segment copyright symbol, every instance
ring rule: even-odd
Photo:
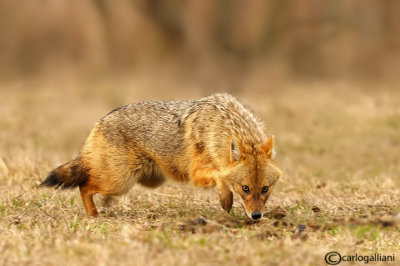
[[[341,256],[338,252],[332,251],[333,252],[328,252],[325,257],[325,260],[328,265],[336,265],[340,263],[341,261]]]

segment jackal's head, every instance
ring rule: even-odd
[[[281,170],[278,167],[273,160],[275,151],[273,150],[274,138],[272,135],[263,145],[255,146],[250,148],[240,147],[235,140],[232,141],[231,148],[231,167],[230,172],[225,181],[233,193],[239,197],[248,217],[254,220],[258,220],[262,218],[264,206],[272,191],[276,183],[282,174]]]

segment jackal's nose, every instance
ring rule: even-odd
[[[263,215],[259,212],[254,212],[251,214],[251,218],[254,220],[259,220],[262,216]]]

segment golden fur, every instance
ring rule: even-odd
[[[233,193],[239,195],[247,214],[251,218],[258,217],[276,182],[282,173],[273,161],[273,136],[267,137],[264,132],[262,123],[255,117],[253,113],[236,99],[228,94],[216,94],[199,100],[168,102],[147,102],[124,106],[113,111],[98,122],[93,128],[77,158],[52,171],[42,185],[69,188],[79,186],[83,203],[89,216],[98,216],[93,200],[93,195],[98,193],[109,196],[126,194],[135,183],[150,187],[158,187],[168,178],[180,182],[189,182],[198,187],[216,187],[222,207],[229,212],[233,202]],[[248,191],[244,191],[244,186],[248,186]]]

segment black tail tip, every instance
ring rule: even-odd
[[[42,186],[49,187],[53,187],[58,188],[61,184],[62,186],[62,182],[57,178],[57,173],[56,175],[55,171],[52,171],[48,176],[40,185],[40,187],[44,187]]]

